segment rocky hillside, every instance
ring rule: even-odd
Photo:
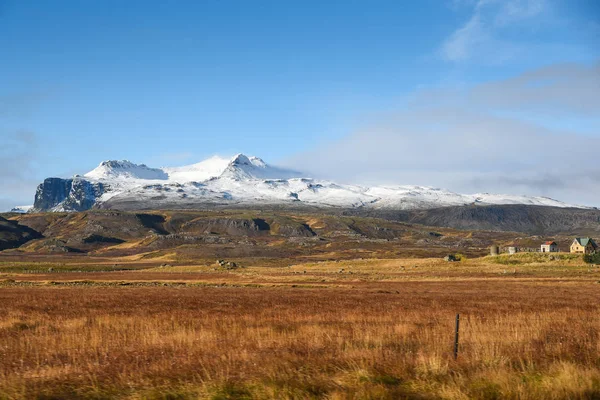
[[[18,247],[31,240],[41,238],[42,234],[35,230],[27,226],[19,224],[17,221],[13,221],[0,217],[0,251],[6,249]]]
[[[92,211],[73,213],[12,214],[9,220],[3,219],[4,224],[34,233],[28,237],[11,242],[10,247],[18,248],[18,254],[52,254],[65,256],[81,254],[100,256],[114,256],[165,257],[169,259],[210,260],[237,257],[275,260],[278,264],[283,260],[296,257],[327,260],[332,256],[347,258],[439,255],[459,251],[472,255],[485,254],[489,245],[495,241],[511,241],[516,235],[511,233],[500,235],[483,232],[470,232],[441,228],[434,229],[423,226],[374,218],[316,213],[245,210],[214,211],[160,211],[146,212]]]
[[[562,248],[567,248],[573,236],[600,233],[597,210],[555,210],[555,215],[548,214],[552,209],[544,207],[537,209],[514,207],[460,207],[436,210],[405,212],[379,212],[375,215],[358,215],[356,210],[338,210],[334,213],[324,213],[317,210],[262,210],[250,209],[228,210],[173,210],[134,212],[109,210],[63,213],[48,213],[6,214],[0,225],[4,239],[2,248],[15,256],[47,254],[70,257],[79,254],[107,257],[131,256],[138,259],[157,258],[168,260],[213,262],[217,259],[251,259],[258,263],[284,263],[291,258],[303,258],[310,260],[401,257],[440,256],[458,252],[473,256],[486,255],[490,245],[538,247],[543,240],[556,240]],[[486,228],[497,229],[519,228],[528,233],[491,231]],[[458,229],[443,227],[454,224]]]
[[[421,224],[431,226],[446,227],[465,230],[511,231],[537,235],[554,235],[558,234],[569,235],[600,236],[600,210],[596,209],[562,208],[525,205],[500,205],[478,206],[447,207],[423,210],[394,211],[390,210],[362,211],[358,212],[350,210],[344,213],[351,215],[355,214],[375,216],[391,220]]]

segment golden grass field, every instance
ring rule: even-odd
[[[100,265],[77,265],[77,260],[56,264],[29,262],[27,266],[13,260],[0,263],[0,399],[28,399],[113,398],[124,399],[440,399],[599,399],[600,391],[600,268],[585,265],[578,256],[562,255],[554,260],[540,254],[522,254],[514,256],[486,257],[453,264],[434,259],[345,260],[272,267],[255,266],[228,271],[213,266],[142,264],[120,260],[121,265],[134,270],[114,271]],[[459,359],[452,358],[455,314],[461,314]]]

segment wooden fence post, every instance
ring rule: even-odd
[[[456,314],[456,322],[455,331],[454,350],[454,359],[456,360],[458,356],[459,337],[459,333],[460,315],[458,314]]]

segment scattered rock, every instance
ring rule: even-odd
[[[217,262],[216,262],[218,266],[223,268],[227,270],[231,270],[239,268],[244,268],[244,267],[234,262],[222,260],[217,260]]]

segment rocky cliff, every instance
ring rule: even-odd
[[[69,179],[55,178],[47,178],[38,187],[36,191],[33,211],[82,211],[90,209],[104,192],[107,186],[100,182],[94,182],[78,177]]]

